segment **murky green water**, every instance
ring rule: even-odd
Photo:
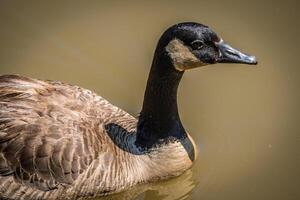
[[[299,71],[299,3],[295,1],[261,1],[257,0],[247,1],[199,1],[80,1],[0,1],[0,74],[15,73],[37,78],[59,80],[79,85],[93,90],[110,101],[132,114],[137,115],[141,107],[144,90],[156,42],[165,28],[175,23],[185,21],[195,21],[209,25],[231,45],[257,56],[259,64],[256,68],[242,65],[216,65],[186,72],[180,87],[179,98],[180,113],[186,129],[190,132],[200,148],[200,156],[194,167],[182,176],[168,181],[135,187],[128,191],[103,199],[141,199],[145,200],[160,199],[229,199],[281,199],[300,199],[300,129],[299,122],[300,116]]]

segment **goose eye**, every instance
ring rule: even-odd
[[[203,42],[199,40],[196,40],[191,43],[191,48],[192,46],[193,50],[199,50],[204,46]]]

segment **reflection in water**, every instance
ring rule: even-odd
[[[191,199],[190,194],[194,188],[197,184],[197,180],[193,176],[192,170],[189,170],[180,176],[166,181],[163,181],[158,184],[156,183],[139,185],[128,190],[124,192],[118,194],[100,198],[97,199],[106,200],[150,200],[157,199],[172,200],[176,200]]]

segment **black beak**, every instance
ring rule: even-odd
[[[236,49],[232,48],[232,47],[221,40],[220,42],[215,43],[217,47],[219,50],[219,57],[216,62],[219,63],[241,63],[245,64],[256,65],[257,63],[255,56],[251,56],[243,53]]]

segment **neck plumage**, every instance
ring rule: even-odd
[[[137,144],[143,147],[149,148],[158,143],[166,142],[170,139],[180,139],[187,136],[180,120],[177,104],[177,94],[178,86],[184,72],[178,71],[174,68],[170,59],[166,52],[156,51],[149,76],[145,93],[143,105],[139,118],[137,130]]]

